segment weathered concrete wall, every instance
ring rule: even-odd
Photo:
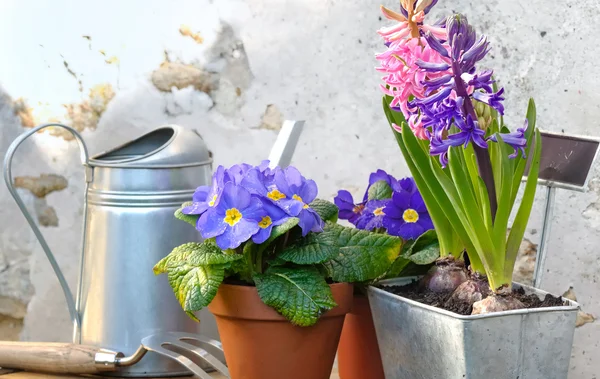
[[[369,172],[381,167],[399,176],[408,173],[382,114],[373,54],[383,49],[375,30],[384,24],[375,3],[358,0],[336,1],[309,0],[185,1],[169,4],[157,1],[49,2],[5,0],[0,5],[0,47],[8,59],[0,59],[0,82],[9,97],[1,101],[1,152],[24,127],[48,120],[64,121],[81,130],[93,154],[169,121],[200,130],[215,154],[216,163],[231,164],[240,160],[256,162],[267,155],[282,117],[308,120],[295,157],[295,165],[319,183],[321,196],[330,197],[341,187],[359,193]],[[599,71],[594,69],[600,48],[594,41],[595,22],[600,13],[597,0],[564,1],[559,4],[545,1],[489,0],[484,2],[440,0],[435,16],[456,10],[464,12],[493,42],[493,50],[485,64],[495,69],[507,93],[507,120],[518,127],[522,122],[529,96],[536,97],[540,128],[573,134],[600,135],[596,122],[600,117]],[[19,322],[28,306],[22,338],[33,340],[69,340],[70,330],[64,299],[46,259],[6,190],[0,185],[0,251],[8,268],[0,271],[0,300],[8,298],[13,307],[5,311],[0,301],[0,312]],[[543,288],[559,294],[572,287],[586,312],[600,316],[600,283],[596,246],[600,245],[600,170],[596,166],[590,191],[583,194],[559,190]],[[62,136],[40,135],[24,146],[16,161],[15,176],[60,175],[68,180],[67,187],[38,198],[25,185],[19,190],[46,226],[43,230],[71,284],[75,285],[79,246],[81,201],[83,176],[77,161],[76,144]],[[577,329],[572,363],[571,378],[593,378],[600,368],[592,359],[600,354],[600,323],[589,323]],[[542,190],[527,235],[534,245],[523,246],[531,251],[540,240]],[[525,276],[532,263],[523,257]],[[395,8],[397,2],[385,0],[384,4]]]

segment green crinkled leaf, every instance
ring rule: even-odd
[[[440,257],[440,247],[436,232],[433,230],[429,230],[416,239],[405,251],[403,248],[403,257],[419,265],[427,265],[432,263]]]
[[[402,245],[402,240],[398,237],[345,227],[335,224],[328,223],[322,233],[317,234],[317,241],[323,241],[321,245],[337,246],[338,250],[329,260],[323,263],[332,279],[338,282],[364,282],[378,278],[385,274],[399,255]]]
[[[216,295],[218,289],[224,278],[225,265],[221,264],[196,266],[191,264],[182,264],[179,266],[169,268],[168,275],[169,282],[176,296],[182,307],[187,313],[197,311],[209,305]]]
[[[378,200],[391,199],[393,191],[389,184],[384,180],[380,180],[375,183],[369,188],[368,193],[368,200]]]
[[[153,269],[154,273],[158,275],[162,273],[168,272],[172,269],[187,265],[196,266],[220,264],[226,264],[243,258],[241,255],[224,253],[212,240],[206,240],[201,243],[187,243],[179,246],[172,250],[172,252],[156,264]]]
[[[419,265],[427,265],[432,263],[436,261],[440,256],[440,247],[438,241],[424,247],[416,252],[413,249],[413,254],[409,256],[409,260]]]
[[[322,263],[330,259],[337,254],[339,247],[337,238],[333,235],[325,231],[321,233],[310,233],[305,237],[299,239],[294,243],[290,245],[278,255],[278,258],[290,262],[297,264],[305,265]],[[328,224],[325,228],[327,230]]]
[[[288,219],[285,223],[273,227],[270,237],[260,246],[264,247],[260,250],[263,250],[279,237],[283,235],[293,228],[298,224],[299,220],[296,216]]]
[[[321,273],[314,267],[297,267],[293,268],[277,267],[271,267],[263,274],[255,274],[254,279],[259,296],[265,304],[273,308],[291,322],[296,325],[305,327],[314,325],[322,314],[336,306],[331,290]]]
[[[320,199],[316,199],[308,205],[315,210],[324,221],[337,222],[338,218],[339,209],[336,205],[328,201]]]
[[[192,202],[187,202],[182,204],[182,205],[179,209],[178,208],[174,214],[174,216],[178,219],[184,221],[194,226],[195,227],[200,216],[198,215],[187,215],[182,213],[182,209],[192,204]]]
[[[412,261],[402,256],[399,256],[392,264],[386,273],[385,272],[384,278],[395,278],[399,276],[411,262]]]

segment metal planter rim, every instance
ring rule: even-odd
[[[371,285],[367,290],[372,294],[383,295],[408,304],[412,306],[421,308],[433,312],[452,317],[456,319],[467,321],[500,317],[511,315],[516,315],[536,313],[544,313],[558,311],[579,311],[580,305],[576,302],[560,297],[570,305],[563,306],[526,309],[512,310],[479,315],[460,315],[456,313],[421,303],[389,292]],[[421,277],[405,277],[383,280],[375,284],[383,286],[397,286],[409,284],[411,281],[419,279]],[[515,282],[514,281],[512,286],[524,288],[527,293],[531,293],[531,289],[535,289],[535,294],[545,296],[548,292],[532,287]]]

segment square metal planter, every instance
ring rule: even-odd
[[[578,304],[567,299],[568,306],[508,311],[483,315],[463,316],[401,297],[372,286],[368,290],[369,298],[384,368],[386,379],[567,379]],[[406,285],[416,278],[412,277],[381,281],[379,285]],[[514,283],[514,287],[522,287],[526,293],[534,293],[542,298],[548,293],[522,284]]]

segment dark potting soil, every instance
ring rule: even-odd
[[[403,286],[380,286],[380,288],[397,295],[428,305],[447,310],[462,315],[471,315],[472,311],[472,305],[451,298],[452,292],[435,293],[427,290],[421,286],[416,280],[411,283]],[[511,294],[523,303],[526,308],[538,308],[562,306],[567,304],[561,298],[547,294],[542,301],[534,294],[525,294],[524,288],[515,288]]]

